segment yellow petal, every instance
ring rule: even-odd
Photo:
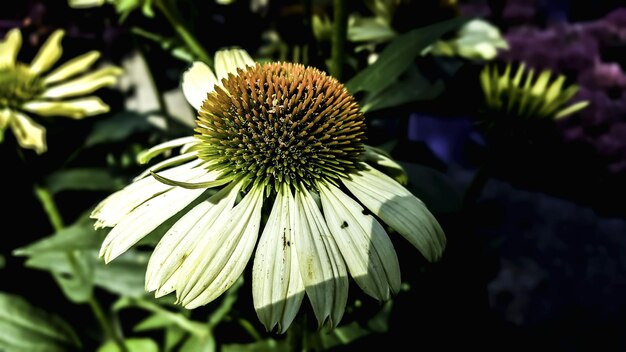
[[[39,154],[45,153],[47,149],[46,140],[46,131],[44,127],[34,122],[32,119],[25,115],[15,111],[13,111],[13,118],[11,121],[11,128],[19,144],[22,148],[35,150]]]
[[[43,82],[47,85],[69,78],[77,74],[86,70],[100,57],[100,53],[97,51],[91,51],[80,56],[73,58],[54,70],[50,74],[46,76]]]
[[[79,99],[55,102],[51,101],[35,101],[26,103],[21,107],[25,110],[44,116],[63,116],[75,119],[81,119],[85,117],[101,114],[109,111],[109,106],[103,102],[99,97],[88,97]]]
[[[30,71],[35,74],[40,74],[51,68],[58,60],[62,54],[61,40],[64,37],[65,31],[59,29],[52,33],[32,61],[30,67]]]
[[[42,95],[43,98],[49,98],[54,99],[71,97],[89,94],[100,88],[117,84],[118,76],[123,73],[122,69],[112,66],[104,67],[98,70],[61,84],[48,88]]]
[[[14,28],[9,31],[2,42],[0,42],[0,67],[13,67],[22,42],[22,38],[21,33],[18,28]]]
[[[0,130],[4,130],[8,125],[13,115],[11,110],[6,108],[0,111]]]
[[[102,6],[103,5],[105,1],[103,0],[68,0],[68,4],[70,7],[80,9],[94,7]]]

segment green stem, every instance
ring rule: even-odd
[[[51,194],[47,188],[35,184],[35,193],[43,208],[54,230],[58,231],[64,228],[64,224],[62,218],[54,200]]]
[[[262,341],[263,337],[259,334],[252,324],[247,320],[242,318],[238,318],[237,321],[239,325],[243,327],[250,336],[256,340],[254,341]]]
[[[64,227],[64,223],[62,217],[51,192],[46,187],[38,185],[35,185],[35,193],[37,197],[48,217],[51,224],[55,231],[61,231]],[[98,322],[108,339],[112,339],[118,345],[120,352],[129,352],[122,339],[114,330],[104,313],[98,301],[92,296],[88,299],[88,303]],[[79,275],[80,274],[74,253],[70,252],[66,252],[71,267],[75,275]]]
[[[202,61],[211,66],[213,65],[212,59],[210,57],[203,47],[189,30],[184,25],[175,7],[169,6],[168,0],[155,0],[156,5],[164,15],[181,38],[195,55]]]
[[[341,82],[343,78],[343,69],[345,61],[345,49],[347,38],[348,19],[347,12],[347,2],[344,0],[333,0],[333,10],[334,16],[331,51],[331,66],[330,64],[331,75]]]

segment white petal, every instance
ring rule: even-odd
[[[296,217],[294,232],[295,236],[294,240],[301,276],[305,285],[306,291],[313,308],[314,313],[318,321],[319,326],[326,325],[332,328],[338,325],[344,313],[348,292],[348,279],[345,264],[333,239],[322,215],[315,201],[307,190],[296,191],[295,201]]]
[[[103,242],[100,252],[100,256],[108,263],[124,252],[133,245],[166,221],[191,203],[206,191],[206,189],[186,189],[179,187],[175,187],[147,201],[122,218],[122,219],[108,234]]]
[[[200,142],[197,138],[193,136],[184,137],[178,138],[156,145],[145,151],[143,151],[138,155],[137,159],[139,163],[144,164],[156,156],[161,154],[174,148],[183,146],[187,144]]]
[[[49,85],[56,82],[64,80],[84,71],[90,68],[93,63],[100,57],[100,53],[97,51],[91,51],[84,54],[74,58],[68,61],[57,68],[45,77],[43,81],[44,85]]]
[[[239,49],[228,49],[226,50],[219,50],[215,56],[215,69],[218,82],[221,82],[223,78],[225,78],[231,73],[236,74],[238,68],[244,69],[249,66],[254,66],[255,62],[245,50]]]
[[[364,214],[364,209],[354,200],[332,185],[323,185],[319,185],[322,206],[327,223],[352,276],[365,293],[379,300],[388,300],[390,296],[390,291],[394,293],[398,292],[401,284],[399,263],[391,241],[383,227],[373,216]]]
[[[421,200],[415,197],[412,193],[388,176],[373,168],[366,166],[365,170],[352,175],[352,179],[341,179],[347,188],[354,194],[361,203],[404,237],[419,250],[426,259],[432,262],[440,258],[445,248],[446,242],[445,234],[437,221]]]
[[[51,68],[58,60],[61,57],[62,53],[61,41],[65,34],[64,30],[56,30],[51,34],[35,56],[30,65],[30,71],[35,74],[40,74]]]
[[[164,160],[150,167],[145,170],[139,175],[134,178],[133,181],[137,181],[141,179],[151,175],[152,172],[160,171],[164,169],[168,169],[189,161],[194,160],[198,160],[198,153],[194,151],[178,155]],[[210,173],[211,171],[206,170]]]
[[[263,203],[263,187],[254,187],[230,213],[227,221],[214,224],[201,244],[196,247],[182,265],[178,274],[178,280],[176,288],[178,301],[189,310],[211,302],[234,284],[246,267],[258,238],[261,218],[261,210]]]
[[[13,117],[10,123],[13,132],[19,145],[23,148],[28,149],[33,149],[37,154],[41,154],[47,151],[46,136],[46,131],[44,127],[36,123],[29,117],[16,111],[12,111]]]
[[[380,166],[385,168],[388,174],[392,174],[394,179],[402,185],[405,186],[408,182],[408,177],[403,167],[392,159],[382,150],[378,148],[367,145],[364,145],[365,149],[364,158],[368,163],[375,163]]]
[[[128,185],[123,189],[112,194],[98,204],[91,214],[91,218],[97,219],[95,228],[110,227],[117,225],[121,220],[124,217],[138,206],[148,200],[173,188],[173,186],[164,184],[151,177],[139,180]],[[192,180],[205,174],[206,170],[196,167],[202,163],[202,159],[195,160],[167,170],[159,173],[165,177],[187,177]]]
[[[293,230],[295,219],[295,201],[288,188],[284,187],[278,194],[258,244],[254,259],[252,275],[252,285],[254,306],[259,319],[264,325],[267,331],[272,331],[277,324],[279,333],[284,333],[291,324],[298,312],[305,292],[304,284],[300,275],[296,253],[293,243]]]
[[[207,96],[208,93],[213,91],[214,85],[218,82],[213,72],[204,62],[197,61],[192,64],[190,68],[185,71],[182,76],[182,90],[185,97],[189,103],[194,109],[199,110]]]
[[[111,86],[117,83],[118,77],[123,72],[119,67],[108,66],[110,67],[105,67],[74,79],[48,88],[43,92],[42,97],[48,99],[55,99],[79,96],[89,94],[103,87]]]
[[[227,216],[233,206],[240,188],[240,184],[235,184],[224,188],[207,200],[202,202],[187,213],[173,225],[157,244],[149,260],[146,275],[146,291],[158,290],[158,297],[171,292],[175,289],[174,284],[177,280],[175,273],[198,245],[203,237],[207,234],[211,227],[220,216]]]
[[[12,28],[6,35],[3,41],[0,42],[0,68],[7,67],[11,67],[15,66],[16,58],[21,47],[22,39],[21,33],[19,28]]]
[[[99,97],[87,97],[79,99],[60,101],[34,101],[25,103],[22,107],[25,110],[44,116],[63,116],[75,119],[81,119],[85,117],[101,114],[109,111],[109,106],[103,102]]]

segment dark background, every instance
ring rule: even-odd
[[[499,160],[475,201],[462,205],[461,198],[481,164],[480,160],[495,154],[476,138],[471,128],[455,132],[474,112],[471,98],[479,88],[471,73],[477,69],[470,64],[451,78],[446,93],[437,99],[370,115],[370,142],[396,142],[391,154],[408,168],[411,189],[431,207],[448,236],[448,247],[441,262],[428,265],[415,255],[415,250],[394,237],[404,279],[412,288],[397,295],[388,333],[367,337],[342,350],[358,350],[375,346],[397,350],[471,348],[502,351],[541,349],[560,351],[626,351],[626,234],[625,179],[623,170],[611,171],[607,165],[616,162],[616,155],[602,155],[597,148],[581,142],[559,144],[553,153],[537,153],[523,159],[513,157],[519,150],[498,151]],[[52,233],[51,226],[33,194],[32,185],[47,174],[65,166],[62,158],[78,147],[94,122],[107,115],[82,123],[62,122],[48,131],[49,153],[43,156],[19,155],[7,139],[0,149],[4,197],[1,253],[7,261],[0,273],[0,290],[22,295],[33,304],[42,307],[95,334],[97,327],[87,306],[69,304],[48,273],[23,268],[23,258],[11,256],[11,251]],[[176,87],[183,65],[160,50],[155,43],[138,42],[123,25],[102,19],[116,18],[113,9],[73,10],[47,1],[20,1],[12,11],[4,10],[0,23],[1,32],[20,25],[26,34],[20,57],[30,58],[50,31],[59,27],[68,29],[64,58],[92,49],[102,50],[105,59],[118,63],[133,45],[141,45],[154,64],[156,84],[166,89]],[[574,23],[600,20],[624,4],[617,1],[465,1],[463,11],[489,11],[486,16],[504,31],[523,25],[545,28],[552,23]],[[280,22],[285,13],[271,8],[263,19],[249,12],[245,0],[229,8],[217,7],[209,1],[195,9],[204,15],[192,23],[209,52],[234,43],[254,52],[261,44],[259,36],[252,35],[272,21]],[[100,200],[105,194],[64,193],[57,196],[67,223],[72,222],[82,210]],[[451,14],[441,11],[440,3],[419,6],[416,0],[399,20],[399,28],[425,23]],[[428,140],[406,136],[410,120],[418,118],[417,126],[430,126],[433,116],[437,127],[430,129],[456,152],[444,158]],[[126,21],[168,33],[163,18],[147,19],[134,12]],[[606,50],[606,60],[624,65],[622,46],[617,42]],[[92,150],[84,164],[104,165],[105,154],[119,150]],[[122,109],[124,97],[115,91],[103,92],[113,109]],[[504,6],[513,3],[521,9],[517,16],[504,14]],[[601,128],[626,121],[624,113],[607,120]],[[114,300],[106,292],[96,291],[103,303]],[[614,101],[622,96],[613,92]]]

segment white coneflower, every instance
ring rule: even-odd
[[[153,166],[128,186],[105,199],[93,212],[97,227],[113,227],[102,245],[101,254],[108,263],[174,215],[180,216],[159,242],[151,256],[146,273],[146,289],[162,296],[175,291],[178,302],[189,309],[209,303],[230,287],[243,272],[256,247],[252,272],[253,301],[259,318],[268,330],[286,331],[296,315],[306,292],[320,325],[336,326],[344,313],[348,291],[348,273],[367,294],[379,300],[386,300],[401,287],[400,270],[394,247],[379,219],[401,234],[431,262],[440,258],[445,246],[445,236],[437,221],[422,202],[396,181],[373,166],[390,167],[398,165],[365,144],[365,120],[355,100],[337,80],[312,67],[282,62],[257,64],[242,50],[218,51],[215,60],[217,76],[203,63],[196,63],[183,75],[183,90],[190,103],[198,109],[196,136],[176,140],[154,147],[144,155],[143,162],[164,151],[181,146],[181,154]]]
[[[80,75],[90,68],[100,56],[99,52],[91,51],[68,61],[48,73],[62,55],[61,41],[64,35],[64,30],[56,30],[49,37],[29,65],[16,60],[22,41],[21,32],[16,28],[9,31],[0,43],[0,143],[7,127],[11,129],[18,143],[22,148],[35,150],[39,155],[47,150],[45,128],[33,120],[27,113],[33,113],[42,117],[51,116],[62,116],[77,119],[108,112],[110,107],[95,96],[81,97],[103,87],[115,84],[122,70],[114,66],[104,67],[84,75]]]

